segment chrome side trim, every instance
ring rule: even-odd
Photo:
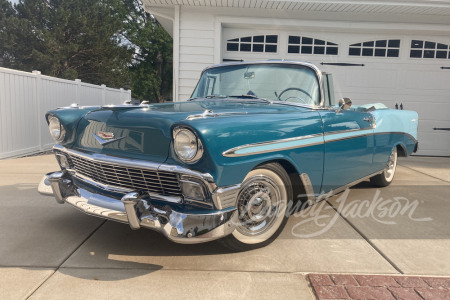
[[[235,206],[237,199],[241,186],[241,184],[236,184],[238,185],[234,185],[226,187],[217,188],[213,194],[212,196],[213,196],[214,203],[217,203],[216,207],[220,210],[228,208]]]
[[[345,185],[334,190],[328,191],[330,192],[320,194],[317,196],[315,195],[313,187],[308,175],[305,173],[300,174],[300,178],[304,186],[308,201],[310,201],[311,204],[317,202],[328,199],[329,198],[341,192],[342,192],[348,188],[379,174],[383,173],[384,169],[354,181]]]
[[[334,131],[330,131],[323,134],[326,136],[338,134],[354,132],[361,131],[371,130],[375,128],[372,127],[367,127],[369,128],[360,128],[350,129]]]
[[[283,139],[271,141],[248,144],[232,148],[223,152],[222,155],[226,157],[239,157],[281,151],[295,149],[312,146],[334,142],[350,139],[358,138],[364,136],[368,136],[386,134],[400,134],[410,137],[414,142],[418,142],[413,136],[407,133],[401,132],[370,132],[364,133],[348,136],[332,138],[331,136],[346,133],[350,133],[360,131],[370,131],[374,129],[370,128],[361,128],[363,129],[339,130],[341,131],[328,132],[323,135],[321,134],[316,134],[293,138]],[[313,138],[319,137],[324,135],[324,140],[320,142],[315,142],[307,143],[302,145],[288,146],[285,147],[281,146],[271,149],[264,150],[251,152],[247,153],[236,153],[237,151],[254,147],[273,145]]]
[[[343,186],[324,194],[320,195],[317,197],[317,201],[319,201],[327,199],[339,193],[344,191],[348,188],[357,184],[361,182],[369,179],[374,176],[375,176],[384,172],[384,168],[383,170],[378,171],[371,174],[362,178],[356,180]]]
[[[307,200],[311,202],[309,203],[314,203],[315,201],[315,195],[313,187],[309,177],[308,174],[304,173],[303,173],[299,175],[305,189],[306,197],[307,195]]]
[[[308,135],[299,137],[283,139],[257,143],[249,144],[244,145],[233,148],[223,152],[222,155],[226,157],[237,157],[244,156],[253,155],[271,152],[286,150],[316,145],[323,144],[323,141],[321,142],[314,143],[303,145],[281,147],[268,150],[258,151],[242,154],[236,154],[237,151],[254,147],[273,145],[284,143],[293,142],[313,138],[324,136],[321,134],[314,134],[312,135]]]

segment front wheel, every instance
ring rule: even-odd
[[[220,240],[225,246],[234,251],[246,251],[262,247],[271,243],[282,231],[287,221],[288,217],[286,213],[287,207],[288,199],[292,199],[292,185],[288,175],[282,166],[276,163],[270,163],[259,167],[251,171],[245,178],[238,196],[236,205],[237,209],[238,217],[236,229],[228,236]]]
[[[382,173],[370,178],[371,183],[375,186],[380,187],[384,187],[390,185],[393,180],[396,169],[397,163],[397,149],[395,146],[389,158],[388,164]]]

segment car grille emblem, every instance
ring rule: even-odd
[[[99,142],[102,146],[125,138],[126,137],[122,137],[114,138],[114,133],[110,132],[104,132],[100,131],[96,133],[98,134],[93,133],[94,138]]]

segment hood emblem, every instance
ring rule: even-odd
[[[100,131],[96,133],[98,134],[93,133],[94,138],[99,142],[102,146],[125,138],[126,137],[122,137],[114,138],[114,133],[110,132],[104,132]]]

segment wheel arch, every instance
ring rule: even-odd
[[[272,163],[276,163],[280,165],[287,173],[291,182],[293,199],[294,203],[298,201],[302,201],[306,200],[306,191],[303,183],[300,177],[300,173],[301,174],[297,168],[290,160],[281,158],[277,158],[269,161],[261,162],[252,169],[256,169],[266,164]]]
[[[397,143],[395,146],[397,149],[397,153],[398,157],[406,157],[408,156],[408,152],[407,151],[406,146],[401,143]]]

